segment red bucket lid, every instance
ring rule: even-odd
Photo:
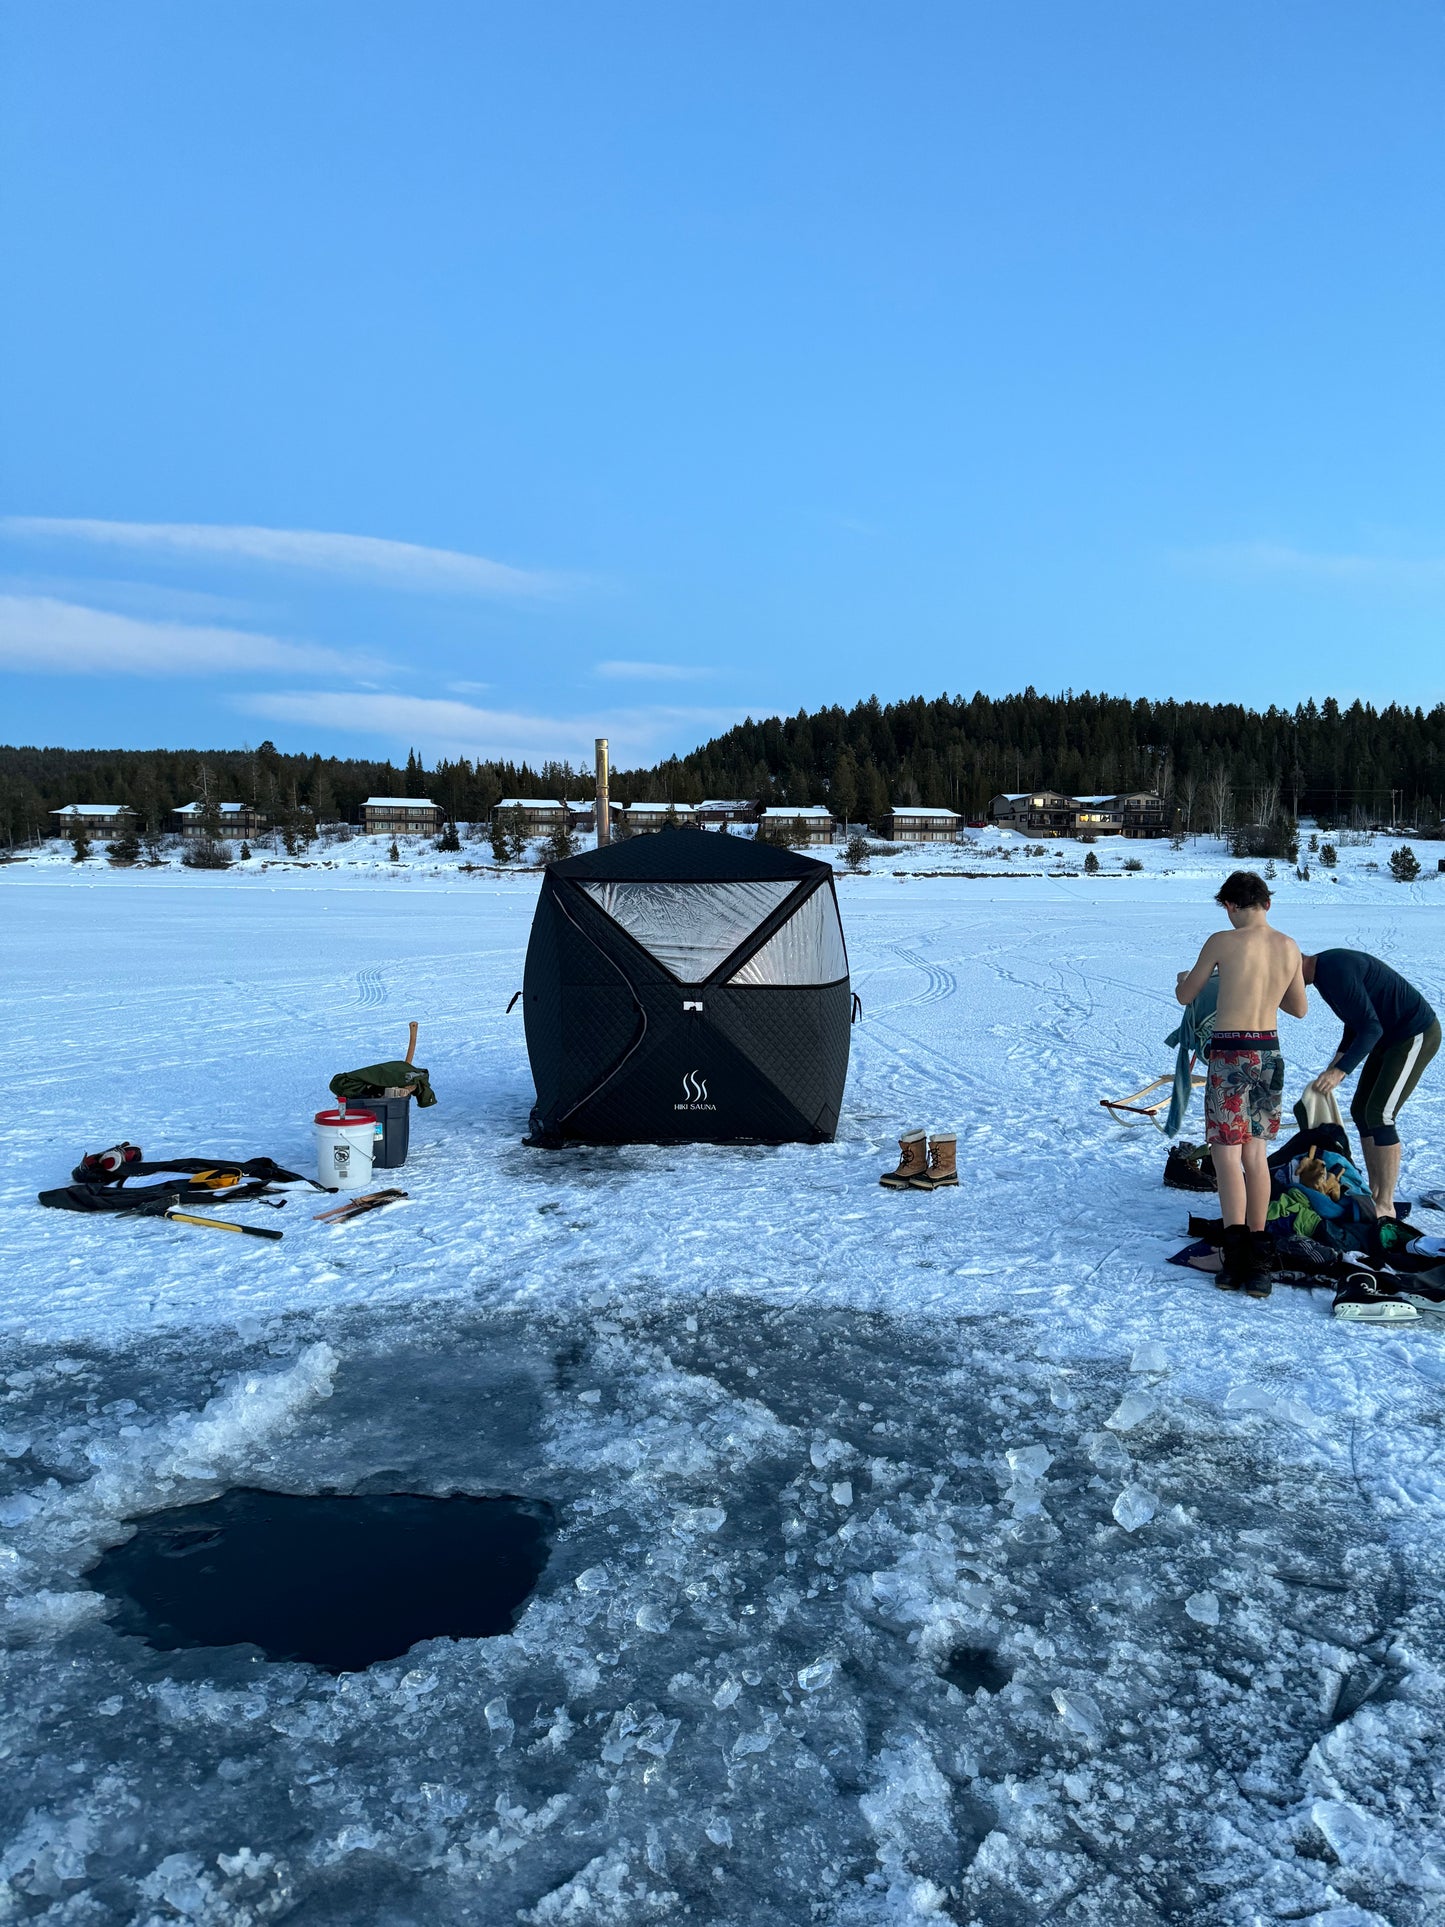
[[[314,1122],[322,1125],[369,1124],[376,1125],[376,1116],[364,1110],[348,1109],[344,1114],[336,1109],[327,1110],[315,1114]]]

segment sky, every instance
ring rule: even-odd
[[[622,766],[686,750],[742,718],[865,698],[1063,688],[1251,702],[1445,700],[1445,246],[1445,9],[1424,0],[1225,0],[1161,7],[1153,0],[946,0],[491,5],[482,0],[6,0],[0,28],[0,740],[88,747],[276,745],[331,754],[587,759],[602,732]]]

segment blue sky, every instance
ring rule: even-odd
[[[310,0],[16,0],[0,14],[0,236],[9,294],[0,314],[0,738],[77,745],[276,743],[333,753],[583,756],[603,730],[623,764],[690,747],[738,717],[866,697],[1036,687],[1289,702],[1309,696],[1445,700],[1445,361],[1445,13],[1421,0],[1215,4],[508,4]]]

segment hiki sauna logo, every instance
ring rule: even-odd
[[[674,1105],[674,1111],[716,1111],[716,1105],[709,1101],[707,1084],[696,1069],[685,1073],[682,1081],[684,1102]]]

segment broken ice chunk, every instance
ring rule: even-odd
[[[1202,1625],[1213,1627],[1220,1623],[1220,1607],[1217,1595],[1211,1591],[1193,1592],[1185,1601],[1185,1612],[1190,1619]]]
[[[723,1711],[737,1700],[742,1690],[739,1681],[730,1678],[724,1681],[719,1687],[713,1697],[713,1705]]]
[[[665,1633],[671,1625],[671,1617],[663,1606],[654,1602],[647,1602],[640,1607],[635,1616],[635,1623],[643,1631],[655,1633]]]
[[[853,1499],[853,1490],[851,1481],[844,1480],[835,1482],[831,1485],[831,1496],[834,1503],[841,1507],[851,1506]]]
[[[1152,1374],[1169,1372],[1171,1362],[1169,1355],[1159,1343],[1147,1342],[1137,1348],[1132,1356],[1129,1369],[1134,1374]]]
[[[1344,1868],[1359,1871],[1380,1869],[1391,1847],[1393,1830],[1388,1820],[1374,1815],[1350,1802],[1318,1799],[1311,1806],[1310,1817]]]
[[[796,1676],[799,1687],[806,1692],[818,1691],[827,1686],[832,1680],[836,1672],[836,1661],[831,1658],[823,1658],[803,1667]]]
[[[30,1436],[24,1434],[6,1432],[0,1429],[0,1456],[11,1459],[20,1458],[27,1452],[32,1442]]]
[[[1126,1394],[1114,1411],[1104,1422],[1107,1429],[1118,1432],[1130,1431],[1152,1415],[1156,1408],[1156,1400],[1142,1393],[1132,1392]]]
[[[1096,1744],[1104,1737],[1105,1725],[1101,1710],[1093,1697],[1074,1689],[1054,1689],[1051,1696],[1060,1715],[1068,1727],[1092,1744]]]
[[[488,1729],[499,1740],[501,1747],[506,1748],[510,1744],[515,1732],[515,1723],[509,1715],[507,1700],[503,1695],[486,1702],[483,1710]]]
[[[1086,1434],[1083,1442],[1091,1463],[1103,1473],[1124,1477],[1132,1468],[1133,1460],[1114,1434],[1106,1431],[1096,1431]]]
[[[724,1508],[717,1506],[682,1507],[674,1512],[672,1527],[674,1533],[683,1536],[698,1532],[711,1533],[718,1531],[725,1522],[728,1515]]]
[[[574,1583],[577,1590],[584,1594],[600,1593],[611,1589],[612,1583],[611,1575],[605,1565],[599,1565],[588,1568],[576,1576]]]
[[[1124,1530],[1131,1533],[1146,1524],[1155,1516],[1159,1502],[1157,1495],[1136,1483],[1130,1483],[1121,1490],[1112,1509],[1112,1516]]]
[[[847,1462],[856,1456],[853,1448],[841,1440],[832,1438],[811,1443],[809,1456],[813,1465],[819,1471]]]
[[[1073,1410],[1078,1402],[1075,1395],[1064,1380],[1055,1380],[1050,1389],[1050,1402],[1056,1409],[1067,1412]]]
[[[1041,1478],[1053,1461],[1053,1456],[1043,1444],[1035,1444],[1027,1447],[1010,1449],[1006,1454],[1006,1461],[1011,1471],[1033,1480]]]
[[[705,1829],[706,1837],[715,1845],[721,1847],[732,1847],[733,1837],[729,1821],[721,1816],[710,1821]]]

